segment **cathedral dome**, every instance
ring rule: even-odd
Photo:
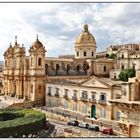
[[[39,49],[37,48],[43,47],[43,44],[39,41],[38,36],[37,37],[36,41],[32,44],[32,48]]]
[[[91,46],[95,47],[94,46],[96,47],[96,42],[94,37],[88,30],[88,25],[86,25],[88,24],[84,25],[83,29],[84,27],[84,31],[81,32],[83,33],[79,33],[81,34],[77,37],[75,44],[76,47],[87,46],[91,47]]]

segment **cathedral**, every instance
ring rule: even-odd
[[[15,37],[15,44],[12,46],[11,44],[4,54],[4,59],[5,59],[3,75],[4,75],[4,84],[3,91],[5,95],[8,95],[12,97],[16,97],[20,99],[23,98],[26,100],[32,100],[30,101],[40,100],[41,102],[43,101],[45,97],[44,92],[45,94],[45,52],[46,52],[45,48],[41,42],[39,41],[38,36],[35,42],[32,45],[29,50],[29,56],[26,56],[25,46],[24,48],[23,44],[21,47],[17,42],[17,37]]]

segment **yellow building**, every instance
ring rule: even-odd
[[[102,119],[102,118],[111,120],[114,119],[118,119],[114,111],[113,110],[113,106],[108,101],[112,99],[115,99],[119,97],[121,92],[120,82],[118,81],[113,81],[107,78],[98,78],[94,76],[90,76],[92,77],[78,79],[73,79],[69,80],[67,79],[61,80],[63,79],[48,80],[46,84],[46,105],[49,107],[58,107],[71,111],[80,113],[85,116],[90,116],[91,118],[95,118]]]
[[[3,91],[5,95],[8,95],[12,97],[23,98],[26,100],[29,100],[34,101],[39,100],[44,103],[45,93],[45,48],[41,42],[39,41],[38,36],[35,42],[32,45],[29,50],[29,56],[26,56],[25,47],[21,46],[17,42],[17,38],[16,36],[14,46],[13,46],[10,44],[9,48],[5,51],[4,55],[5,63],[4,61],[3,80]]]

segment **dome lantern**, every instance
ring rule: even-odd
[[[86,23],[84,26],[84,32],[88,32],[88,25]]]

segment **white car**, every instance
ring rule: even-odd
[[[79,126],[78,124],[79,127],[88,129],[89,126],[90,125],[84,122],[79,122]]]

